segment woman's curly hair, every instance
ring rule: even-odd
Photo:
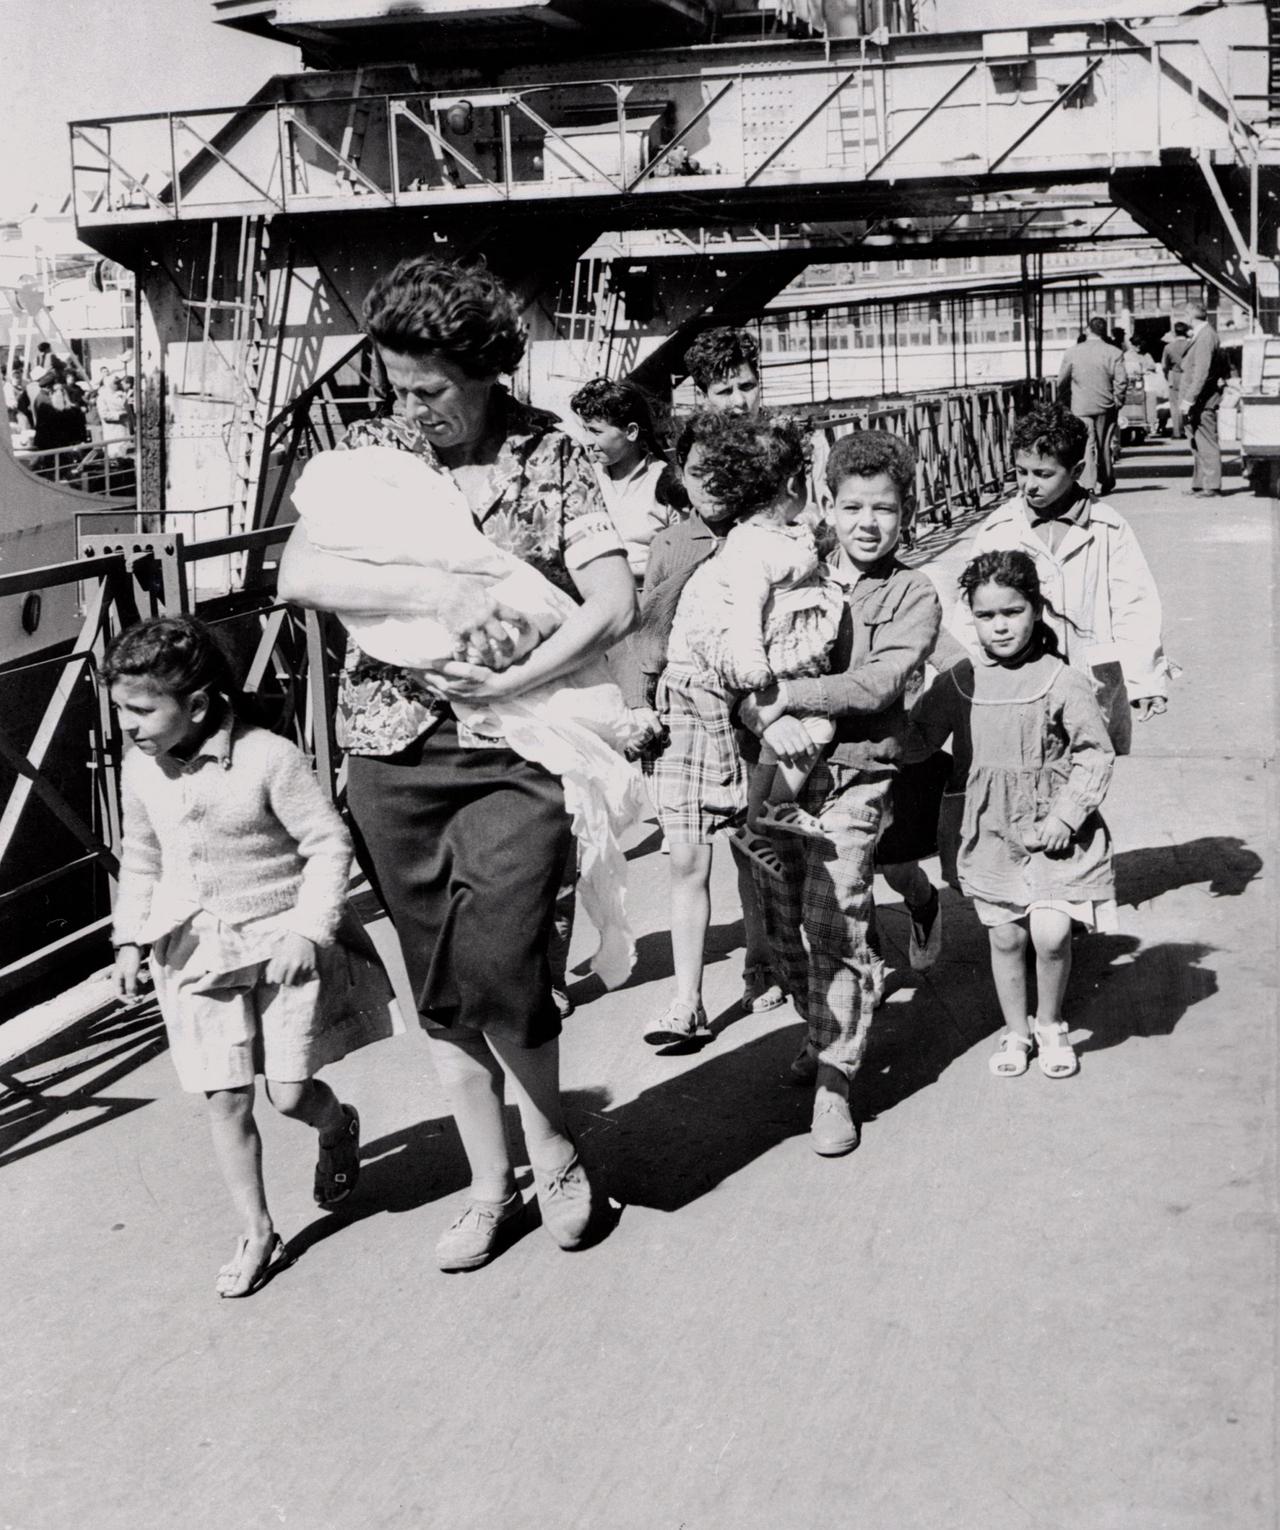
[[[701,447],[700,477],[707,494],[736,519],[743,519],[776,501],[791,479],[804,477],[807,466],[807,440],[800,426],[792,419],[763,412],[753,417],[730,412],[703,411],[686,425],[690,450],[695,444]]]
[[[467,267],[428,256],[406,259],[374,283],[363,304],[363,323],[368,334],[380,346],[393,353],[416,357],[436,354],[455,364],[467,377],[482,378],[512,372],[524,355],[527,336],[517,303],[504,284],[482,266]]]

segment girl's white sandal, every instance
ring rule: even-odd
[[[989,1059],[989,1068],[993,1075],[1000,1077],[1016,1077],[1026,1073],[1034,1044],[1031,1038],[1007,1029],[1001,1036],[998,1049]]]
[[[1068,1025],[1064,1020],[1046,1027],[1035,1025],[1034,1034],[1037,1047],[1039,1068],[1046,1077],[1055,1079],[1070,1077],[1078,1071],[1079,1064],[1077,1056],[1068,1038]]]

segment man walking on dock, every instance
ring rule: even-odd
[[[1126,377],[1122,352],[1107,341],[1107,325],[1104,318],[1096,316],[1089,320],[1085,337],[1066,352],[1058,376],[1059,390],[1072,412],[1085,423],[1088,433],[1085,462],[1080,481],[1082,487],[1106,495],[1114,488],[1113,450],[1119,411],[1125,397]]]
[[[1182,358],[1181,393],[1185,411],[1185,430],[1191,444],[1193,459],[1192,481],[1188,492],[1194,495],[1216,496],[1222,493],[1222,479],[1218,416],[1225,374],[1217,333],[1209,323],[1205,305],[1190,302],[1183,311],[1191,336],[1190,342]]]

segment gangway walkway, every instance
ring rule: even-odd
[[[920,979],[901,970],[882,1013],[864,1079],[865,1142],[849,1160],[819,1161],[806,1146],[807,1098],[784,1081],[799,1034],[791,1009],[747,1019],[737,1011],[740,940],[727,866],[718,863],[706,994],[715,1037],[696,1055],[655,1055],[638,1033],[669,990],[665,863],[650,832],[631,852],[641,962],[629,987],[610,995],[579,977],[562,1050],[574,1131],[624,1209],[599,1247],[566,1257],[537,1228],[483,1272],[446,1278],[431,1266],[433,1239],[461,1200],[463,1160],[419,1035],[381,1044],[331,1070],[366,1119],[365,1177],[349,1216],[322,1217],[310,1202],[311,1151],[305,1132],[264,1112],[272,1207],[301,1260],[250,1302],[217,1303],[211,1284],[234,1233],[196,1099],[181,1096],[141,1014],[117,1038],[147,1060],[99,1089],[100,1107],[29,1130],[31,1102],[9,1103],[0,1119],[8,1400],[3,1521],[17,1530],[199,1530],[351,1527],[367,1530],[810,1530],[810,1526],[1204,1530],[1253,1530],[1274,1521],[1275,1044],[1273,515],[1236,477],[1216,504],[1186,499],[1186,448],[1161,443],[1125,455],[1115,502],[1134,523],[1166,597],[1168,651],[1184,668],[1166,719],[1141,727],[1106,807],[1118,850],[1121,933],[1079,942],[1068,1012],[1082,1044],[1078,1079],[995,1082],[985,1066],[995,1019],[981,931],[961,901],[948,896],[945,956]],[[961,521],[920,546],[945,585],[966,554]],[[886,938],[904,969],[904,918],[883,886]],[[50,1055],[32,1077],[55,1077],[76,1055]]]

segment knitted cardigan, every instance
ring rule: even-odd
[[[287,911],[284,927],[320,945],[332,943],[343,909],[352,855],[351,839],[337,812],[323,794],[305,758],[292,743],[265,730],[228,718],[188,761],[130,751],[122,767],[124,833],[112,935],[116,944],[149,942],[197,910],[209,911],[232,925]]]

